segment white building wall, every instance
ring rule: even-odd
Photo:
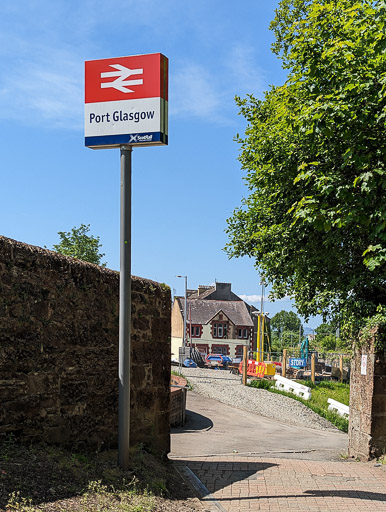
[[[229,356],[233,358],[237,357],[236,352],[236,347],[242,345],[246,345],[249,351],[250,340],[240,339],[233,339],[219,338],[213,339],[211,336],[211,325],[203,325],[202,336],[199,338],[192,338],[192,343],[194,347],[195,344],[204,345],[208,345],[208,353],[212,353],[212,345],[229,345]],[[182,347],[182,337],[171,337],[171,360],[178,360],[179,354],[179,348]],[[190,341],[188,338],[188,343]]]

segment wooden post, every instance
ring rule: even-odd
[[[283,349],[282,369],[282,376],[285,377],[286,377],[286,373],[287,359],[287,349]]]
[[[245,387],[247,384],[247,348],[245,345],[243,348],[243,369],[242,382]]]
[[[343,355],[340,355],[339,357],[339,361],[340,377],[340,382],[343,382]]]
[[[311,358],[311,379],[314,384],[315,384],[315,353],[312,353]]]

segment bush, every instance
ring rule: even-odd
[[[270,388],[274,387],[274,382],[271,381],[266,379],[262,379],[258,380],[255,380],[250,383],[249,386],[261,389],[265,389],[269,390]]]

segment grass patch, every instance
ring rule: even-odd
[[[349,384],[331,381],[323,381],[313,384],[312,381],[296,381],[311,388],[312,390],[312,395],[310,400],[305,400],[293,394],[278,390],[274,386],[274,382],[266,379],[251,382],[249,386],[267,390],[271,392],[283,395],[298,401],[302,403],[322,417],[328,420],[340,430],[344,432],[348,432],[348,420],[340,415],[328,410],[328,404],[327,399],[331,398],[344,404],[349,406],[349,393],[350,389]]]
[[[122,470],[117,465],[117,449],[98,453],[90,452],[76,453],[56,447],[44,445],[20,446],[13,439],[0,443],[0,511],[15,512],[150,512],[161,510],[176,512],[180,510],[192,510],[187,506],[183,508],[192,495],[190,489],[181,482],[170,463],[161,461],[144,451],[133,457],[128,470]]]

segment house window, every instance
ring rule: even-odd
[[[207,344],[197,344],[195,343],[194,345],[196,349],[200,352],[201,355],[205,357],[209,352],[209,345]]]
[[[247,339],[248,337],[248,329],[246,328],[238,328],[238,339]]]
[[[227,337],[227,323],[223,322],[217,322],[213,324],[213,338],[223,338]]]
[[[214,354],[228,355],[228,347],[225,345],[212,345],[211,353]]]
[[[236,348],[236,352],[235,350],[236,357],[242,357],[243,355],[243,347],[245,346],[241,345],[237,345]]]
[[[197,338],[201,337],[201,326],[199,325],[191,325],[191,335],[192,339],[193,337]]]

